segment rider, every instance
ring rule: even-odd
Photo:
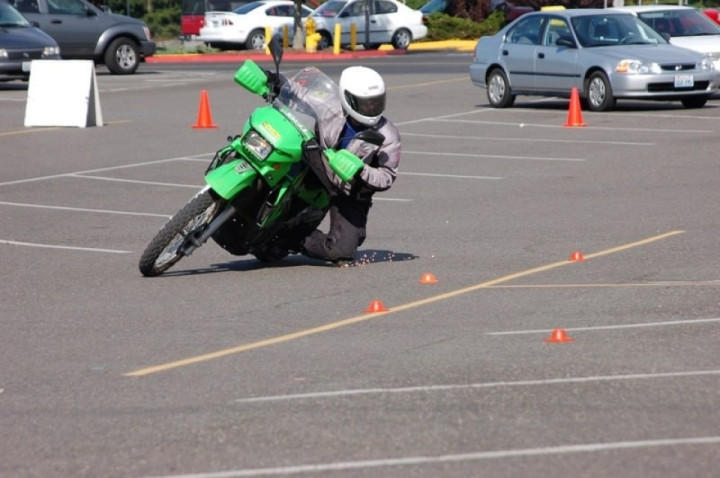
[[[324,233],[318,229],[311,232],[300,228],[295,232],[295,244],[288,244],[288,249],[344,267],[354,260],[358,248],[366,238],[366,226],[373,194],[390,188],[395,180],[401,153],[401,141],[399,132],[395,125],[383,115],[386,101],[386,92],[383,78],[374,70],[361,66],[351,66],[342,71],[339,83],[340,102],[336,104],[324,104],[328,111],[318,121],[317,130],[319,143],[312,142],[305,145],[305,155],[313,172],[330,193],[330,221],[328,233]],[[367,130],[375,131],[384,137],[380,146],[356,139],[357,134]],[[334,150],[346,149],[355,155],[347,157],[330,157],[322,152],[327,148]],[[281,79],[271,72],[267,72],[271,86],[276,88]],[[299,86],[292,85],[295,92],[302,97]],[[315,224],[320,224],[321,218],[316,218]],[[302,237],[298,245],[298,234]]]

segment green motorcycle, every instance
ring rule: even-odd
[[[321,108],[339,94],[338,88],[332,79],[314,67],[305,68],[276,88],[268,84],[268,74],[250,59],[235,72],[234,81],[249,91],[265,98],[267,104],[253,111],[240,134],[228,139],[229,143],[214,155],[205,175],[206,186],[166,223],[147,246],[139,261],[140,272],[147,277],[160,275],[211,238],[221,247],[234,255],[252,254],[261,261],[269,262],[279,259],[272,247],[287,233],[302,223],[312,229],[320,224],[329,205],[330,195],[317,180],[312,181],[313,174],[303,155],[305,145],[315,140],[316,117],[321,117]],[[362,160],[348,151],[326,149],[323,153],[333,170],[344,180],[350,180],[362,165]],[[273,38],[269,44],[275,67],[275,77],[279,79],[279,69],[283,50],[278,38]],[[302,99],[297,96],[298,86],[303,90]],[[364,138],[372,143],[374,138]]]

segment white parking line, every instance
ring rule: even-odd
[[[241,469],[222,472],[217,472],[177,475],[165,475],[157,478],[223,478],[269,476],[316,473],[331,471],[344,471],[396,466],[404,466],[458,462],[533,456],[564,455],[562,454],[597,452],[628,449],[647,448],[687,445],[711,445],[720,443],[720,436],[707,436],[705,437],[696,437],[644,440],[582,444],[535,448],[500,450],[446,455],[405,457],[383,459],[289,466],[273,468]]]
[[[458,175],[444,174],[424,173],[404,172],[404,171],[399,175],[407,176],[405,175],[412,176],[441,177],[449,178],[470,179],[495,180],[500,180],[504,177],[482,176]]]
[[[309,393],[267,396],[236,399],[236,403],[252,403],[311,399],[334,398],[358,395],[422,393],[507,387],[519,387],[553,385],[631,380],[642,380],[664,378],[682,378],[704,376],[713,376],[720,375],[720,370],[699,370],[694,371],[641,374],[608,375],[579,377],[571,377],[552,379],[544,379],[513,381],[475,383],[467,384],[434,385],[409,387],[387,388],[354,389]]]
[[[191,155],[179,157],[130,164],[99,168],[88,170],[57,174],[53,175],[36,177],[4,182],[0,182],[0,186],[13,185],[45,180],[62,178],[75,175],[79,175],[110,171],[113,170],[125,169],[150,165],[154,165],[177,161],[194,161],[199,155]]]
[[[133,180],[120,178],[116,178],[100,176],[96,176],[81,174],[71,174],[67,177],[74,177],[86,179],[91,179],[107,181],[114,182],[118,182],[139,184],[161,186],[190,188],[199,189],[203,187],[203,185],[196,185],[172,183],[157,182],[151,181]]]
[[[705,323],[720,322],[720,318],[708,318],[704,319],[697,319],[670,321],[614,325],[564,328],[567,331],[583,331],[604,330],[625,329],[630,328],[653,327],[700,324]],[[536,329],[532,330],[523,330],[492,332],[487,332],[486,335],[491,335],[495,336],[504,335],[518,335],[544,333],[552,332],[553,329]]]
[[[681,129],[665,129],[618,127],[606,127],[592,126],[591,129],[596,130],[625,131],[668,133],[675,133],[684,135],[692,133],[695,134],[715,134],[714,130],[707,130],[691,129],[687,130]],[[487,121],[483,120],[470,120],[448,119],[437,119],[438,122],[474,124],[484,124],[504,126],[523,127],[556,128],[566,128],[562,125],[555,125],[528,123]],[[633,144],[655,144],[653,143],[630,143]]]
[[[5,244],[9,245],[30,247],[45,248],[56,249],[71,250],[89,252],[115,253],[118,254],[128,254],[133,252],[131,251],[117,250],[109,249],[91,248],[67,246],[45,244],[22,242],[19,241],[5,240],[0,239],[0,244]]]
[[[469,136],[439,135],[420,133],[414,133],[402,132],[401,136],[419,136],[427,138],[434,138],[458,140],[503,141],[543,143],[559,143],[582,144],[608,144],[608,140],[579,140],[575,139],[569,140],[560,139],[538,138],[507,137],[493,136],[479,136],[475,135]],[[642,147],[656,145],[656,143],[638,142],[627,142],[612,140],[612,145],[644,146]],[[436,154],[446,154],[444,153],[433,153]]]
[[[519,156],[515,156],[491,154],[458,153],[438,152],[416,151],[403,151],[403,154],[427,155],[449,157],[468,157],[483,158],[506,159],[518,160],[537,161],[549,161],[572,162],[583,162],[587,159],[579,158],[567,158],[545,157]]]
[[[22,203],[16,203],[0,201],[0,205],[22,207],[45,209],[60,210],[79,212],[86,212],[108,214],[126,215],[137,216],[156,217],[167,218],[171,217],[170,215],[147,213],[125,211],[105,210],[99,209],[79,208],[59,206],[45,205]]]

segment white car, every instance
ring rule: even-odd
[[[377,48],[382,44],[392,44],[395,49],[407,49],[411,42],[426,37],[428,31],[423,22],[423,14],[419,10],[415,10],[395,0],[363,0],[328,0],[315,10],[310,17],[315,22],[316,30],[321,36],[318,46],[322,50],[333,45],[333,39],[336,23],[341,25],[341,34],[340,45],[351,45],[351,25],[355,23],[357,34],[356,40],[357,44],[364,44],[366,35],[366,23],[369,19],[369,43],[371,48]],[[367,17],[365,8],[369,4],[371,9]]]
[[[699,10],[693,7],[673,5],[648,5],[644,6],[631,6],[619,8],[622,10],[631,11],[645,23],[658,32],[669,37],[669,43],[703,53],[710,58],[714,65],[716,70],[720,71],[720,25],[715,23]]]
[[[263,49],[266,43],[265,30],[268,25],[274,33],[280,31],[284,25],[289,27],[291,37],[294,20],[294,2],[290,0],[269,0],[267,1],[255,1],[241,6],[230,12],[216,11],[210,11],[205,13],[204,25],[199,31],[198,39],[212,47],[223,49],[229,49],[243,47],[254,50]],[[301,16],[305,18],[309,16],[313,10],[303,4]]]

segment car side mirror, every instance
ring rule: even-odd
[[[570,48],[576,48],[576,45],[574,41],[570,39],[564,38],[558,38],[555,42],[557,46],[564,46]]]

